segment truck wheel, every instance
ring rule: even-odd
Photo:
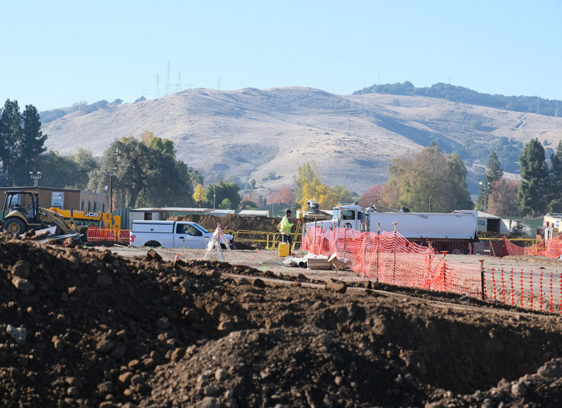
[[[27,230],[27,226],[26,225],[21,219],[17,218],[9,218],[9,219],[5,221],[3,229],[13,234],[18,235],[22,234]]]
[[[144,245],[147,247],[159,247],[162,245],[159,242],[155,241],[149,241]]]

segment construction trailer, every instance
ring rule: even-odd
[[[438,251],[449,251],[453,253],[469,253],[472,249],[472,243],[478,241],[478,227],[476,214],[473,210],[457,211],[450,213],[415,213],[406,211],[400,212],[381,212],[372,207],[364,209],[355,204],[338,206],[334,208],[331,220],[310,222],[305,225],[305,231],[312,227],[320,227],[328,234],[332,228],[343,228],[360,231],[366,231],[375,233],[390,232],[396,231],[410,241],[425,245],[430,245]]]

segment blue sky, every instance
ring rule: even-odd
[[[159,96],[166,92],[168,60],[173,91],[180,71],[182,86],[217,88],[236,89],[248,87],[309,86],[340,94],[347,94],[373,83],[412,81],[416,86],[427,86],[437,82],[449,82],[485,92],[513,95],[533,95],[562,100],[562,49],[562,1],[474,1],[226,1],[61,1],[2,1],[0,9],[0,99],[17,99],[21,105],[33,104],[42,110],[68,106],[75,102],[120,99],[130,102],[142,95],[148,98],[156,97],[156,74],[160,76]]]

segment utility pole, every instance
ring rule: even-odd
[[[109,213],[111,213],[112,215],[113,209],[113,194],[112,177],[117,175],[116,171],[117,171],[118,167],[115,163],[112,171],[106,172],[105,171],[105,175],[109,176]],[[121,156],[122,152],[118,147],[114,151],[117,158]]]
[[[105,175],[109,176],[109,184],[108,188],[109,192],[109,213],[112,213],[113,207],[113,198],[112,189],[113,191],[112,184],[112,176],[114,176],[117,174],[111,171],[109,172],[105,172]]]
[[[213,208],[216,209],[216,187],[217,186],[213,185],[214,190],[213,197]]]

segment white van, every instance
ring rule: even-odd
[[[213,234],[198,224],[193,222],[175,221],[155,221],[133,220],[130,236],[130,245],[136,247],[142,247],[146,246],[155,247],[160,246],[166,248],[186,248],[205,249]],[[221,245],[224,247],[233,247],[233,235],[221,234]]]

